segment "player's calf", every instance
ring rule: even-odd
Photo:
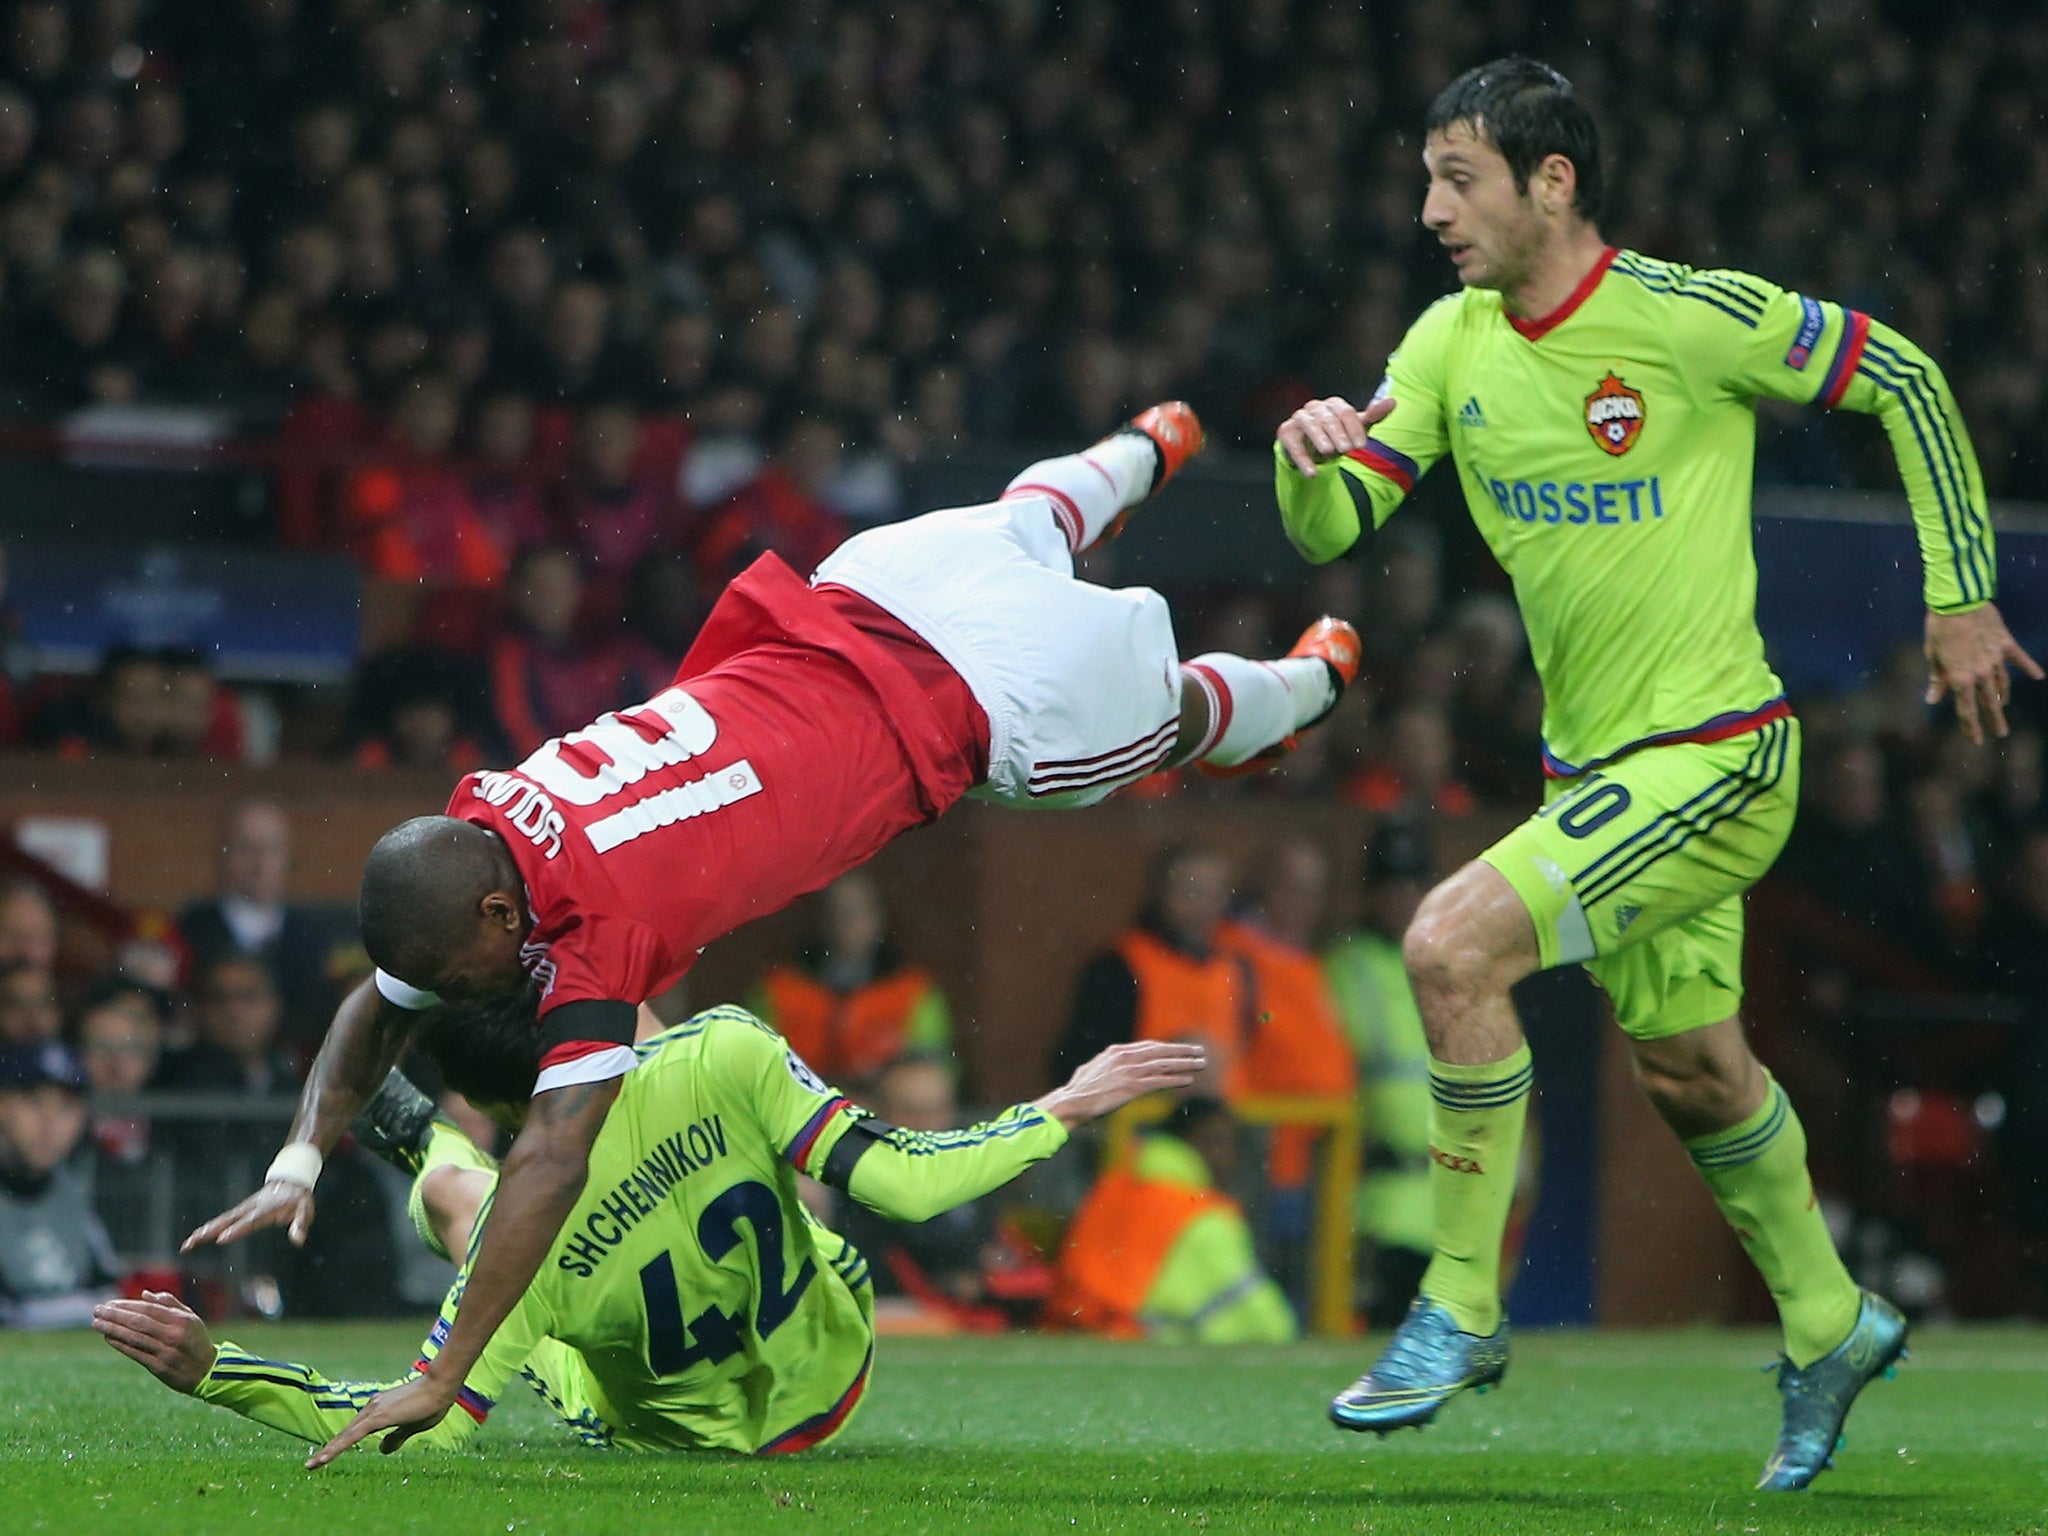
[[[1118,536],[1135,507],[1158,493],[1204,445],[1204,433],[1195,411],[1183,400],[1157,404],[1082,452],[1034,463],[1013,479],[1004,497],[1042,496],[1058,523],[1070,550],[1077,554]]]
[[[1224,653],[1208,653],[1183,664],[1183,718],[1173,765],[1192,761],[1210,777],[1233,778],[1269,770],[1298,748],[1300,733],[1326,720],[1358,673],[1362,651],[1355,629],[1343,620],[1325,616],[1307,628],[1285,658],[1263,663]]]

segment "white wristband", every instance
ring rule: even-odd
[[[294,1142],[285,1146],[274,1158],[265,1175],[265,1182],[282,1181],[301,1185],[310,1191],[314,1187],[324,1164],[323,1154],[311,1142]]]

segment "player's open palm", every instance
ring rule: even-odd
[[[192,1309],[169,1293],[145,1291],[140,1299],[114,1299],[95,1307],[93,1326],[116,1351],[138,1362],[162,1383],[187,1395],[195,1391],[215,1363],[216,1351],[204,1323]]]
[[[1206,1066],[1206,1053],[1200,1044],[1183,1041],[1136,1041],[1111,1046],[1081,1066],[1065,1086],[1039,1101],[1041,1107],[1060,1118],[1069,1128],[1092,1121],[1150,1093],[1188,1088]]]
[[[453,1398],[431,1376],[420,1376],[376,1395],[341,1432],[309,1457],[305,1465],[309,1470],[324,1466],[369,1436],[385,1432],[379,1448],[385,1454],[395,1453],[409,1439],[434,1427],[447,1414]]]
[[[284,1180],[273,1180],[229,1210],[205,1222],[186,1237],[179,1252],[188,1252],[207,1244],[229,1244],[264,1228],[284,1226],[293,1245],[303,1246],[314,1217],[315,1207],[313,1191],[300,1183]]]
[[[1339,396],[1309,402],[1291,415],[1278,430],[1279,443],[1294,467],[1306,476],[1314,476],[1317,466],[1365,447],[1370,428],[1391,414],[1397,402],[1390,398],[1377,398],[1361,411]]]

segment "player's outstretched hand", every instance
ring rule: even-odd
[[[1959,720],[1972,742],[1983,743],[1987,725],[1998,738],[2009,734],[2004,708],[2010,694],[2010,665],[2016,665],[2029,677],[2039,682],[2044,676],[2043,668],[2015,642],[1994,603],[1970,611],[1957,614],[1928,613],[1925,630],[1925,653],[1930,670],[1925,702],[1936,705],[1945,695],[1953,694]]]
[[[1070,1130],[1112,1112],[1151,1092],[1186,1088],[1194,1082],[1206,1065],[1206,1053],[1200,1044],[1182,1041],[1138,1041],[1114,1044],[1081,1066],[1065,1086],[1038,1100],[1039,1107],[1060,1120]]]
[[[1362,412],[1340,397],[1311,401],[1292,414],[1279,428],[1278,439],[1291,464],[1305,476],[1314,477],[1319,464],[1329,462],[1365,446],[1369,429],[1392,413],[1397,402],[1390,398],[1374,399]]]
[[[191,1308],[169,1293],[145,1291],[139,1300],[114,1299],[95,1307],[92,1326],[116,1351],[138,1362],[162,1383],[181,1393],[191,1395],[213,1367],[217,1352],[203,1321]]]
[[[303,1246],[315,1213],[314,1193],[304,1185],[284,1180],[273,1180],[229,1210],[197,1227],[181,1244],[181,1254],[210,1243],[225,1245],[266,1227],[287,1226],[290,1241],[296,1246]]]
[[[304,1466],[309,1470],[325,1466],[368,1436],[387,1430],[379,1446],[382,1454],[394,1454],[407,1440],[434,1427],[445,1416],[454,1400],[455,1392],[444,1390],[432,1376],[421,1376],[376,1395],[339,1434],[310,1456]]]

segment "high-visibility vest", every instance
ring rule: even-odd
[[[1245,923],[1225,923],[1218,935],[1218,950],[1241,958],[1253,986],[1253,1028],[1243,1061],[1242,1084],[1244,1093],[1283,1096],[1350,1097],[1357,1083],[1356,1061],[1320,962],[1314,954],[1283,944]],[[1308,1183],[1316,1127],[1284,1126],[1275,1129],[1269,1147],[1268,1173],[1274,1185],[1288,1189]]]
[[[762,980],[771,1023],[788,1041],[792,1049],[818,1073],[830,1081],[857,1080],[874,1074],[906,1049],[913,1013],[935,988],[931,976],[924,968],[909,965],[847,993],[837,992],[792,965],[773,967]]]
[[[1188,955],[1143,929],[1127,930],[1115,946],[1136,980],[1137,1010],[1133,1037],[1142,1040],[1194,1039],[1207,1046],[1225,1097],[1240,1096],[1247,996],[1242,966],[1232,957],[1215,951],[1204,959]]]
[[[1070,1224],[1057,1263],[1054,1290],[1045,1310],[1048,1325],[1128,1337],[1142,1336],[1141,1309],[1176,1242],[1192,1222],[1209,1211],[1235,1204],[1215,1190],[1142,1176],[1122,1166],[1102,1174]]]

